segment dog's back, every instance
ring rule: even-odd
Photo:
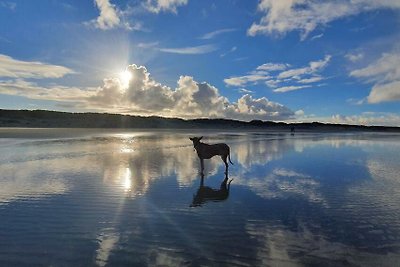
[[[214,156],[218,155],[221,156],[225,156],[229,155],[230,151],[230,150],[229,146],[223,143],[215,144],[211,144],[213,145],[203,143],[199,143],[195,148],[199,157],[202,159],[209,159]]]

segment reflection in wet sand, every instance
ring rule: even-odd
[[[118,232],[117,234],[116,230],[111,228],[112,229],[103,229],[101,233],[99,235],[97,239],[99,244],[99,248],[96,251],[96,264],[101,267],[106,266],[109,257],[116,244],[117,244],[120,238]]]
[[[388,136],[316,134],[296,132],[295,136],[279,133],[223,133],[209,132],[207,137],[212,143],[225,142],[231,147],[231,157],[234,164],[229,169],[229,177],[223,175],[224,167],[219,158],[207,160],[204,178],[199,175],[200,168],[197,156],[188,137],[194,134],[185,132],[107,133],[95,134],[71,138],[23,140],[0,143],[0,215],[2,219],[0,246],[0,265],[11,266],[28,262],[32,265],[57,266],[61,265],[134,266],[207,266],[211,265],[232,266],[319,266],[323,265],[394,266],[400,259],[399,167],[398,163],[399,137]],[[203,205],[203,208],[189,208],[193,196],[193,206]],[[228,183],[234,178],[231,189]],[[37,257],[45,252],[47,257]]]
[[[259,241],[261,245],[257,252],[257,258],[263,263],[259,266],[315,266],[313,265],[323,266],[396,266],[400,259],[400,254],[391,252],[383,254],[372,253],[367,250],[363,251],[354,246],[334,241],[320,233],[316,234],[305,226],[300,224],[298,231],[290,231],[282,224],[264,222],[260,223],[254,222],[248,222],[246,225],[246,230],[251,236]]]
[[[225,173],[225,176],[221,183],[219,188],[217,189],[212,188],[204,185],[204,174],[201,174],[200,183],[200,185],[196,193],[193,197],[193,200],[191,205],[189,206],[194,207],[200,206],[202,205],[209,201],[217,202],[218,201],[222,201],[226,200],[229,196],[230,187],[230,183],[233,181],[228,179],[228,173]]]

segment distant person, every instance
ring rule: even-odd
[[[293,126],[292,125],[290,130],[292,135],[294,135],[295,131],[295,127]]]

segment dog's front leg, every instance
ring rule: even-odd
[[[200,158],[201,169],[201,173],[203,174],[204,168],[204,159],[202,159]]]

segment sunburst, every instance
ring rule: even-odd
[[[129,86],[129,84],[132,78],[132,73],[127,70],[124,71],[119,74],[121,83],[124,88],[130,87]]]

